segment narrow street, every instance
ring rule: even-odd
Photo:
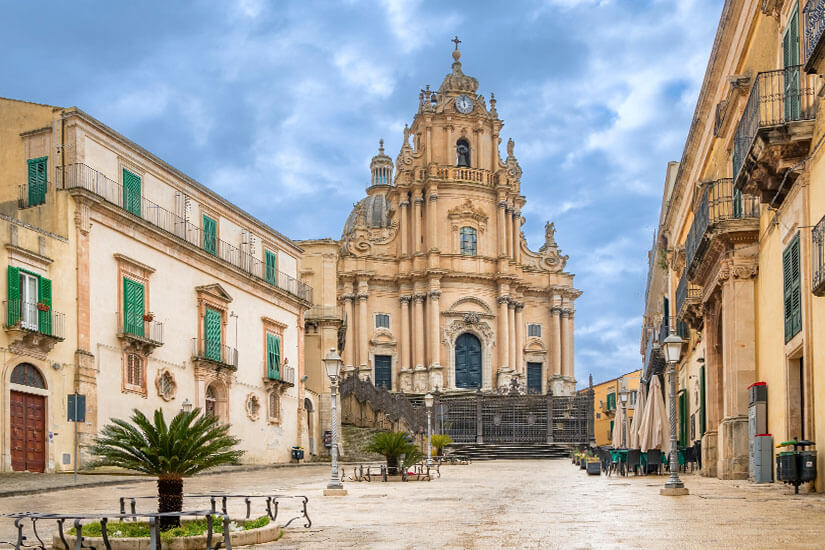
[[[686,497],[660,497],[658,491],[666,476],[612,478],[588,476],[565,460],[548,461],[497,461],[442,467],[442,477],[432,482],[388,483],[346,483],[348,497],[321,497],[321,491],[328,479],[328,467],[285,468],[202,476],[186,481],[186,492],[223,491],[254,494],[269,493],[307,494],[310,498],[309,512],[314,524],[308,530],[293,522],[280,541],[266,548],[344,548],[379,549],[452,548],[457,549],[520,548],[821,548],[825,533],[825,497],[819,494],[794,496],[790,487],[775,484],[758,486],[742,481],[723,481],[687,474],[682,477],[692,493]],[[154,482],[139,483],[61,491],[45,494],[5,498],[0,501],[0,512],[26,510],[99,512],[116,510],[118,496],[153,494]],[[14,531],[10,521],[0,519],[0,540],[9,540]],[[281,512],[286,519],[293,510],[288,505]],[[241,514],[241,506],[232,511]]]

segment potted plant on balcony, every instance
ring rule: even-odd
[[[149,322],[153,321],[154,317],[154,313],[152,312],[148,312],[143,315],[143,319],[145,322]]]
[[[48,312],[50,308],[51,307],[47,304],[43,302],[39,302],[38,304],[37,302],[37,309],[42,312]]]

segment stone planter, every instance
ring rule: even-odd
[[[261,544],[277,540],[280,536],[281,528],[277,523],[272,522],[260,528],[230,533],[230,538],[233,546],[240,546]],[[206,548],[206,535],[185,537],[178,537],[162,542],[163,550],[201,550]],[[150,538],[109,538],[112,550],[150,550]],[[84,547],[105,548],[102,537],[93,537],[83,536]],[[70,548],[74,548],[76,544],[76,537],[67,534],[65,538]],[[59,536],[54,535],[52,548],[64,548]],[[213,545],[218,541],[222,541],[223,534],[213,534]]]
[[[586,470],[588,475],[600,475],[601,471],[600,470],[601,466],[600,462],[587,462]]]

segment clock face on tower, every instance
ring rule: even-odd
[[[473,109],[473,101],[466,95],[463,94],[456,98],[455,104],[456,108],[459,113],[466,114],[470,113]]]

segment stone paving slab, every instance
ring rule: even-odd
[[[703,548],[746,549],[762,548],[821,549],[825,538],[825,497],[816,493],[794,496],[792,487],[781,485],[755,485],[740,481],[723,481],[687,474],[682,477],[692,494],[682,497],[663,497],[658,494],[667,476],[623,477],[588,476],[566,460],[482,461],[465,466],[444,466],[441,478],[430,482],[400,483],[344,483],[349,493],[346,497],[321,497],[330,474],[327,466],[257,470],[196,477],[185,481],[186,492],[223,490],[232,492],[308,494],[312,528],[290,526],[281,541],[257,547],[282,549],[355,548],[360,549],[546,549]],[[0,513],[24,509],[56,512],[82,508],[90,512],[117,509],[117,496],[154,494],[155,482],[140,482],[106,488],[105,492],[92,488],[0,499]],[[10,521],[0,519],[0,541],[13,534]],[[229,512],[240,515],[243,506],[239,504]],[[282,514],[297,511],[284,504]]]

